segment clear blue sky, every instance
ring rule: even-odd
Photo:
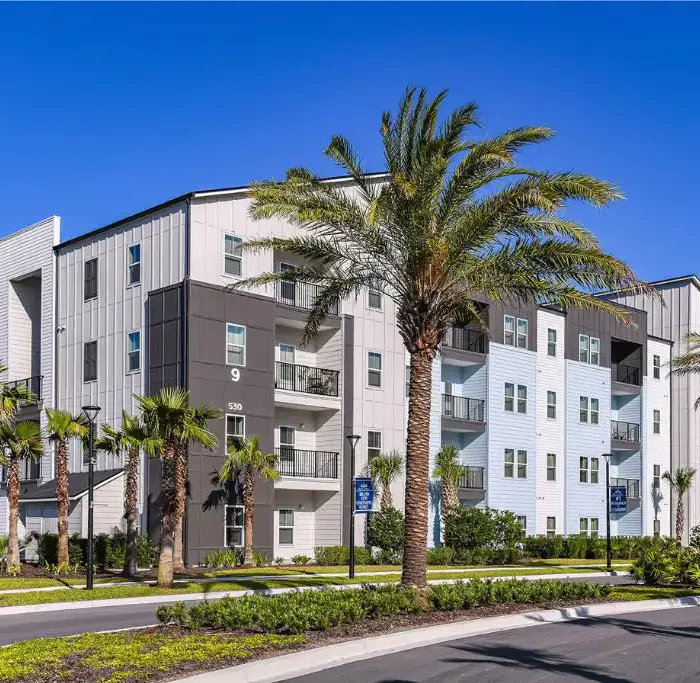
[[[190,190],[247,184],[252,179],[280,177],[288,166],[308,165],[323,175],[335,172],[321,154],[332,134],[343,133],[356,144],[370,170],[380,168],[381,156],[377,132],[382,109],[393,108],[407,83],[450,89],[449,106],[477,100],[487,134],[523,124],[546,124],[558,131],[557,138],[527,155],[526,162],[542,168],[584,170],[619,183],[628,200],[605,210],[576,209],[573,214],[595,231],[608,249],[628,260],[642,277],[653,279],[700,271],[700,235],[693,203],[699,191],[697,174],[700,59],[697,47],[699,4],[374,4],[94,4],[0,4],[0,236],[54,213],[61,216],[64,240]]]

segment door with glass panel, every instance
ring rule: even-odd
[[[279,471],[282,476],[304,476],[300,471],[299,463],[295,463],[295,428],[288,426],[279,426]]]
[[[280,302],[293,306],[296,304],[296,282],[289,280],[280,280]],[[295,266],[281,262],[280,267],[280,272],[283,273],[286,271],[293,270]]]

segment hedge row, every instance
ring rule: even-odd
[[[580,559],[602,559],[606,557],[606,541],[605,537],[591,538],[583,536],[555,536],[550,538],[546,537],[526,537],[523,543],[524,554],[532,558],[545,559],[569,558]],[[620,536],[611,538],[612,559],[633,559],[639,556],[647,547],[663,547],[674,544],[673,539],[649,537],[629,537]]]

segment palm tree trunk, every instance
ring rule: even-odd
[[[676,514],[676,540],[679,545],[682,543],[683,532],[684,526],[684,508],[683,497],[679,493],[678,498]]]
[[[255,484],[254,477],[254,473],[250,467],[247,467],[244,476],[243,492],[244,512],[244,567],[249,567],[253,565],[253,528],[254,506],[254,490]]]
[[[389,509],[393,507],[393,500],[390,488],[388,484],[382,486],[381,500],[380,507],[383,511]]]
[[[172,588],[173,578],[173,551],[174,535],[178,520],[177,489],[177,446],[175,442],[169,441],[165,446],[163,452],[163,473],[161,485],[161,530],[160,553],[158,568],[158,587]]]
[[[8,465],[7,478],[7,486],[9,510],[8,549],[8,557],[7,568],[15,567],[20,568],[20,557],[18,531],[19,505],[19,459],[16,454],[10,453]]]
[[[137,539],[138,533],[137,523],[138,507],[138,482],[139,448],[131,448],[127,458],[125,477],[125,512],[124,516],[127,526],[125,561],[123,571],[123,575],[127,577],[133,577],[137,575],[138,567]]]
[[[179,571],[184,568],[183,549],[183,520],[186,507],[187,469],[187,454],[185,448],[181,445],[178,449],[178,453],[176,469],[177,491],[177,514],[178,516],[177,525],[174,532],[173,547],[173,563],[174,571]]]
[[[56,455],[57,475],[57,504],[58,550],[57,562],[60,565],[69,563],[68,538],[69,489],[67,444],[65,440],[59,440],[57,443]]]
[[[403,566],[401,584],[408,587],[426,588],[426,551],[428,528],[428,505],[430,408],[432,377],[432,359],[430,355],[415,352],[411,354],[410,367],[410,376],[405,489],[405,528]]]

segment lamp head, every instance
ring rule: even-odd
[[[90,422],[94,422],[101,408],[98,406],[87,405],[82,407],[82,410]]]
[[[361,436],[359,435],[351,434],[353,435],[349,435],[346,437],[352,447],[355,447],[361,438]]]

